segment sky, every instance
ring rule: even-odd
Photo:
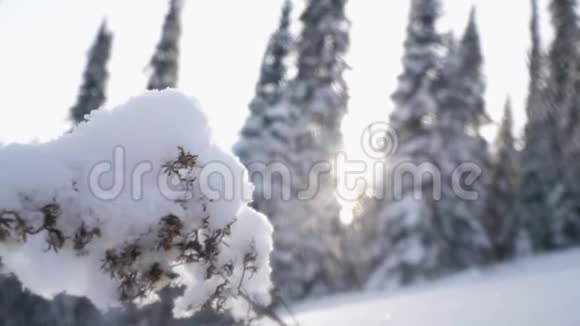
[[[147,80],[145,69],[161,33],[161,25],[168,5],[166,0],[0,0],[0,128],[0,142],[43,142],[57,137],[69,128],[68,111],[75,101],[86,61],[86,55],[101,22],[105,18],[114,35],[106,109],[110,109],[143,91]],[[229,146],[235,142],[248,111],[247,106],[252,97],[262,55],[269,36],[276,26],[283,0],[217,0],[205,1],[185,0],[181,49],[179,89],[199,99],[213,124],[214,133],[219,143]],[[401,72],[401,59],[410,0],[351,0],[346,11],[352,22],[351,49],[347,59],[352,68],[347,74],[351,97],[349,112],[343,124],[346,146],[355,156],[361,153],[359,141],[365,127],[372,122],[385,121],[392,106],[389,97],[395,87],[397,75]],[[524,106],[527,84],[527,53],[529,45],[529,0],[496,1],[482,0],[443,0],[444,16],[440,25],[442,31],[453,31],[459,37],[466,25],[471,5],[476,6],[485,59],[485,73],[487,81],[487,109],[496,122],[500,120],[506,96],[510,95],[513,103],[516,126],[519,130],[524,122]],[[540,0],[544,34],[550,33],[546,21],[547,0]],[[491,138],[496,124],[492,124],[484,133]],[[305,0],[295,0],[300,8]],[[298,31],[298,22],[293,27]]]

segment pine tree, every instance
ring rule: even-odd
[[[157,46],[154,54],[149,64],[151,71],[150,78],[146,89],[156,89],[161,90],[167,88],[173,88],[177,86],[178,78],[179,41],[181,33],[181,27],[180,16],[182,9],[182,0],[170,0],[170,7],[163,25],[161,39]]]
[[[529,93],[527,101],[527,112],[533,109],[534,104],[538,102],[534,98],[538,93],[542,86],[544,59],[543,61],[542,46],[542,42],[540,33],[538,0],[530,0],[532,16],[531,15],[530,25],[531,47],[529,55],[529,87],[528,85]]]
[[[560,162],[562,165],[563,177],[560,198],[554,206],[555,210],[552,226],[552,231],[554,235],[554,245],[557,247],[568,247],[580,244],[580,200],[580,168],[577,163],[580,156],[580,53],[575,46],[566,58],[568,67],[573,70],[569,72],[568,77],[573,78],[570,105],[564,106],[565,110],[562,112],[561,123],[560,141],[563,145],[563,158]],[[566,25],[568,35],[576,32],[576,37],[580,32],[576,12],[566,14]],[[572,8],[576,10],[576,3],[571,3]]]
[[[110,31],[107,30],[106,22],[103,22],[99,30],[96,38],[89,52],[89,57],[87,66],[83,76],[83,83],[80,89],[76,105],[71,109],[70,114],[71,120],[76,124],[85,120],[85,116],[92,111],[101,107],[105,101],[105,95],[108,78],[108,74],[106,66],[110,56],[113,37]]]
[[[549,75],[547,89],[545,93],[551,110],[548,116],[555,128],[553,144],[558,160],[564,160],[568,144],[577,120],[577,110],[574,104],[577,96],[575,89],[579,59],[579,54],[577,48],[577,37],[579,33],[578,20],[576,12],[577,6],[575,0],[553,0],[550,5],[553,26],[555,33],[554,40],[548,54]]]
[[[485,87],[482,76],[482,70],[483,58],[481,52],[479,35],[475,19],[475,8],[471,12],[469,22],[458,49],[453,49],[452,53],[448,56],[444,66],[439,71],[438,78],[434,84],[437,100],[440,104],[438,108],[438,123],[447,127],[456,127],[460,129],[469,128],[478,130],[481,125],[489,123],[490,119],[486,113],[482,94],[484,93]]]
[[[514,256],[522,245],[517,243],[518,239],[521,239],[521,225],[518,219],[516,210],[517,194],[519,193],[518,154],[515,148],[514,140],[512,130],[512,112],[510,99],[508,99],[505,104],[504,115],[495,143],[495,153],[492,166],[490,170],[490,188],[486,212],[484,221],[493,246],[494,258],[499,261],[506,260]]]
[[[486,169],[489,163],[486,143],[478,133],[480,125],[488,120],[483,101],[484,84],[481,74],[482,59],[474,12],[460,45],[450,44],[447,55],[434,76],[425,80],[426,86],[416,96],[421,100],[410,106],[397,107],[397,110],[422,110],[422,106],[429,108],[429,114],[411,124],[401,125],[395,120],[393,124],[401,140],[398,150],[389,160],[386,183],[393,188],[384,201],[378,215],[379,223],[378,227],[382,235],[383,259],[368,283],[367,287],[395,287],[437,277],[447,273],[486,263],[489,259],[490,243],[482,223],[486,194],[484,183],[480,178],[461,188],[477,194],[476,198],[463,197],[452,184],[460,166],[467,164],[472,168]]]
[[[319,132],[317,137],[319,141],[327,141],[326,146],[318,146],[317,150],[324,158],[328,158],[327,153],[333,154],[342,147],[341,122],[347,110],[348,92],[343,74],[347,67],[343,57],[348,49],[350,41],[349,32],[350,23],[345,16],[345,10],[346,0],[323,0],[321,1],[308,1],[307,6],[301,18],[304,26],[298,48],[298,75],[293,85],[294,92],[293,101],[305,111],[306,121],[311,127],[304,131],[311,134],[313,129]],[[312,142],[313,147],[319,144]]]
[[[575,102],[578,97],[575,89],[577,77],[578,61],[578,53],[576,49],[576,36],[578,32],[575,1],[553,1],[550,6],[555,35],[547,60],[548,74],[544,77],[541,69],[537,25],[537,5],[533,3],[534,15],[532,19],[532,57],[534,65],[530,67],[530,93],[528,101],[528,120],[526,128],[526,147],[523,152],[524,168],[522,206],[525,210],[528,227],[536,250],[546,250],[569,246],[580,241],[580,210],[576,199],[580,192],[574,182],[574,172],[577,168],[571,163],[578,151],[578,146],[574,140],[574,127],[577,123]]]
[[[368,288],[385,287],[394,287],[411,283],[423,278],[429,278],[435,274],[437,250],[430,244],[436,242],[437,235],[434,228],[433,202],[427,197],[423,200],[414,200],[412,185],[403,178],[398,185],[393,182],[397,178],[397,167],[410,163],[418,165],[431,162],[430,156],[425,150],[430,146],[429,125],[425,122],[425,118],[433,115],[436,108],[433,97],[429,90],[432,80],[433,71],[440,65],[441,58],[437,56],[436,50],[440,43],[441,35],[437,32],[436,25],[440,11],[440,5],[438,0],[429,1],[415,0],[412,2],[403,60],[404,72],[399,78],[400,84],[392,98],[395,103],[395,109],[390,116],[390,121],[398,137],[399,145],[396,152],[388,160],[389,164],[383,187],[386,192],[378,205],[377,212],[378,245],[380,256],[376,259],[379,263],[367,284]],[[419,185],[421,193],[432,194],[433,180],[426,180]],[[393,193],[398,186],[402,190],[398,196]],[[423,17],[427,17],[425,23]]]
[[[290,30],[291,23],[292,3],[290,0],[286,0],[283,6],[278,28],[271,37],[267,48],[263,58],[259,80],[256,86],[256,95],[263,98],[267,103],[271,105],[279,101],[282,94],[282,90],[287,78],[287,58],[292,50],[294,40]]]
[[[484,97],[485,85],[482,74],[483,57],[482,56],[474,9],[471,13],[469,23],[457,52],[452,51],[434,83],[432,91],[435,95],[438,110],[434,125],[436,130],[433,141],[441,148],[436,165],[440,170],[444,179],[442,197],[436,204],[439,217],[438,227],[446,243],[439,259],[452,271],[488,263],[490,250],[490,242],[483,226],[483,215],[488,194],[485,184],[485,178],[490,162],[486,142],[479,133],[479,128],[490,120],[485,110]],[[463,197],[452,185],[453,176],[457,174],[462,164],[468,164],[468,171],[482,175],[471,184],[462,184],[462,190],[468,189],[476,194],[476,198]]]
[[[255,88],[255,95],[249,106],[250,113],[241,132],[240,139],[234,148],[235,153],[239,156],[243,164],[250,169],[251,176],[256,172],[260,172],[259,167],[251,163],[267,163],[276,160],[278,154],[284,152],[283,144],[273,141],[272,134],[277,134],[282,141],[286,138],[276,128],[278,123],[284,124],[284,120],[272,113],[273,109],[280,101],[287,79],[287,57],[293,49],[293,39],[290,29],[292,5],[291,1],[287,0],[284,5],[277,30],[272,34],[262,61],[259,80]],[[258,208],[260,204],[264,204],[265,199],[261,189],[262,183],[258,180],[254,180],[256,185],[254,206]],[[264,212],[267,208],[263,207],[259,210]]]
[[[303,28],[298,44],[298,75],[287,84],[282,101],[276,109],[269,112],[285,123],[278,123],[279,129],[285,136],[275,138],[283,139],[287,152],[279,159],[290,171],[292,179],[287,185],[292,199],[277,201],[271,218],[276,230],[274,237],[275,249],[272,258],[274,282],[286,299],[292,300],[343,289],[347,286],[344,274],[343,256],[340,250],[339,223],[340,206],[335,197],[335,178],[330,166],[321,162],[329,163],[342,147],[341,121],[347,110],[348,93],[343,74],[347,67],[343,58],[349,46],[349,22],[345,15],[346,0],[309,0],[301,17]],[[303,190],[317,188],[314,196],[304,196]],[[312,184],[312,173],[317,173],[316,185]]]
[[[579,34],[576,10],[577,5],[575,0],[553,0],[550,5],[550,8],[555,35],[551,48],[548,54],[550,74],[548,87],[550,98],[557,111],[559,127],[563,127],[562,131],[568,131],[574,124],[576,113],[573,106],[573,102],[575,95],[574,84],[576,77],[578,61],[577,38]]]
[[[392,97],[394,104],[397,109],[391,117],[391,121],[398,124],[405,123],[416,123],[428,113],[428,106],[421,102],[422,98],[418,95],[423,87],[426,87],[426,78],[436,67],[440,59],[438,53],[442,45],[442,37],[436,30],[436,23],[440,15],[441,10],[439,0],[412,0],[407,35],[404,45],[405,50],[402,61],[403,65],[403,72],[398,78],[398,86]]]
[[[539,16],[537,0],[531,0],[532,12],[530,27],[531,41],[528,96],[526,108],[527,118],[527,123],[525,127],[525,146],[522,152],[522,195],[520,201],[520,214],[525,222],[536,250],[542,250],[549,246],[551,211],[547,201],[548,194],[556,178],[554,165],[557,158],[552,145],[556,131],[552,109],[546,95],[545,77],[543,71],[545,64],[541,50],[542,46],[539,28]]]

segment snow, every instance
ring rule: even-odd
[[[466,272],[438,282],[424,284],[391,293],[366,293],[337,296],[317,302],[307,302],[292,308],[300,325],[305,326],[329,325],[402,326],[542,326],[550,325],[567,326],[580,326],[580,249],[557,254],[520,260],[514,263],[491,268],[486,270]],[[293,325],[292,319],[287,318],[289,324]]]
[[[126,299],[144,303],[156,299],[155,291],[169,284],[186,286],[185,294],[176,300],[176,316],[188,316],[212,299],[210,295],[219,290],[221,296],[234,299],[227,302],[225,308],[236,308],[241,294],[264,305],[269,302],[270,275],[269,256],[272,249],[272,227],[266,217],[248,207],[252,189],[245,170],[238,160],[215,145],[205,114],[195,100],[174,90],[147,92],[112,110],[97,110],[70,133],[46,144],[8,145],[0,147],[0,255],[7,271],[15,274],[30,291],[50,298],[62,292],[87,297],[103,310],[116,306]],[[186,253],[183,246],[194,242],[200,245]],[[136,248],[137,255],[122,256],[132,247]],[[87,240],[80,246],[76,240]],[[192,253],[206,255],[197,258]]]

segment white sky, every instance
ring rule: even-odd
[[[74,104],[86,61],[86,53],[92,42],[102,18],[106,16],[115,36],[110,68],[107,108],[143,91],[146,81],[144,69],[159,38],[162,20],[166,12],[167,0],[0,0],[0,142],[44,141],[57,136],[70,127],[67,120],[69,108]],[[229,145],[234,142],[247,113],[247,103],[251,99],[260,61],[269,35],[276,27],[282,0],[222,0],[200,1],[186,0],[184,16],[184,32],[181,40],[180,89],[199,99],[216,125],[215,132],[220,143]],[[391,107],[389,98],[401,69],[402,44],[408,16],[409,0],[351,0],[347,11],[353,24],[351,52],[348,59],[353,69],[347,76],[352,96],[349,114],[344,125],[347,146],[356,152],[362,130],[370,121],[385,120]],[[529,13],[529,0],[443,0],[445,16],[441,24],[442,30],[455,30],[457,36],[463,31],[471,4],[476,4],[485,58],[485,69],[488,81],[487,109],[496,120],[500,118],[506,94],[511,94],[518,128],[524,123],[523,106],[527,84],[527,60]],[[546,9],[547,0],[541,0],[541,8]]]

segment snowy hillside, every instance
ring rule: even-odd
[[[395,294],[372,294],[346,295],[316,302],[307,303],[294,307],[300,325],[305,326],[334,325],[387,326],[521,326],[580,326],[580,249],[569,252],[525,260],[509,265],[497,267],[481,272],[469,272],[432,284],[407,289]]]

